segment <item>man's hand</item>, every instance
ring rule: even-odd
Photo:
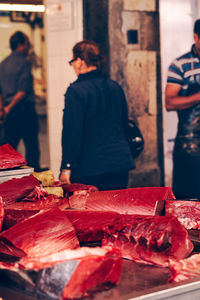
[[[20,91],[16,93],[12,100],[8,105],[4,107],[5,115],[7,116],[10,112],[19,102],[23,100],[26,95],[27,94],[23,91]]]

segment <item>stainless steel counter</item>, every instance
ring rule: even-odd
[[[99,294],[94,297],[95,300],[133,300],[159,300],[163,299],[168,300],[187,300],[200,299],[200,277],[195,279],[189,280],[179,283],[166,283],[170,277],[170,272],[168,268],[163,268],[147,265],[139,264],[124,259],[123,264],[123,270],[121,280],[119,285],[115,288],[109,291]]]
[[[162,268],[154,266],[139,264],[132,261],[127,260],[123,260],[123,264],[121,280],[119,285],[109,290],[97,293],[93,296],[86,300],[140,300],[155,300],[166,299],[175,300],[183,300],[200,299],[200,278],[195,279],[182,282],[176,284],[166,283],[170,276],[170,272],[168,268]],[[5,300],[35,300],[36,298],[30,296],[19,290],[17,290],[8,282],[6,283],[0,280],[0,296]],[[44,297],[43,300],[47,300]]]

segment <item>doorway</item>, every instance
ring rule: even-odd
[[[200,16],[200,7],[197,0],[193,0],[160,0],[159,7],[160,5],[160,16],[161,54],[162,76],[162,88],[163,110],[163,118],[164,142],[164,150],[165,172],[165,186],[171,186],[172,182],[172,168],[173,170],[172,154],[177,128],[177,115],[175,111],[168,112],[166,111],[164,102],[165,94],[165,88],[166,84],[167,74],[168,67],[174,58],[179,56],[189,51],[193,42],[193,26],[194,20]]]
[[[9,11],[0,11],[0,33],[1,37],[0,50],[0,62],[5,58],[11,53],[9,46],[9,38],[14,32],[19,30],[25,33],[29,37],[32,47],[27,59],[29,59],[32,65],[32,72],[34,85],[35,99],[35,105],[39,123],[39,133],[40,159],[40,167],[43,169],[49,169],[49,144],[48,139],[47,116],[47,107],[46,76],[45,43],[44,27],[43,16],[42,12]],[[22,140],[19,145],[17,150],[25,157],[25,148]]]

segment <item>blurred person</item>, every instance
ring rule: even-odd
[[[40,157],[38,137],[38,120],[35,109],[35,102],[34,104],[35,97],[33,87],[33,78],[31,72],[31,64],[26,58],[31,47],[29,39],[22,31],[16,31],[10,38],[10,47],[12,51],[10,55],[1,62],[0,67],[0,119],[4,126],[4,137],[3,139],[4,143],[9,143],[15,150],[22,138],[25,146],[25,155],[28,166],[34,167],[35,171],[40,171],[40,162],[39,164]]]
[[[95,186],[102,190],[122,189],[127,187],[129,174],[129,170],[134,168],[134,164],[129,146],[125,137],[126,131],[128,124],[128,111],[127,104],[123,90],[117,83],[103,75],[100,70],[101,63],[104,62],[104,57],[101,55],[99,47],[94,41],[84,40],[73,46],[73,58],[69,63],[73,68],[78,78],[68,88],[65,95],[65,106],[63,116],[62,145],[62,157],[60,181],[67,184],[74,183],[81,183]]]
[[[168,71],[167,86],[166,84],[165,96],[166,108],[168,111],[175,110],[178,115],[178,127],[173,154],[173,182],[172,186],[174,194],[178,198],[200,198],[200,184],[199,180],[200,168],[200,18],[194,22],[194,43],[192,46],[190,51],[175,59],[170,65]]]

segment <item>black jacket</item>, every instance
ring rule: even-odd
[[[128,112],[127,105],[124,93],[121,87],[115,82],[105,77],[97,70],[84,74],[80,74],[77,80],[69,86],[65,95],[65,105],[63,117],[62,146],[62,158],[61,169],[66,169],[67,164],[71,165],[72,176],[75,177],[96,175],[134,168],[134,165],[130,150],[125,135],[125,131],[128,121]]]

